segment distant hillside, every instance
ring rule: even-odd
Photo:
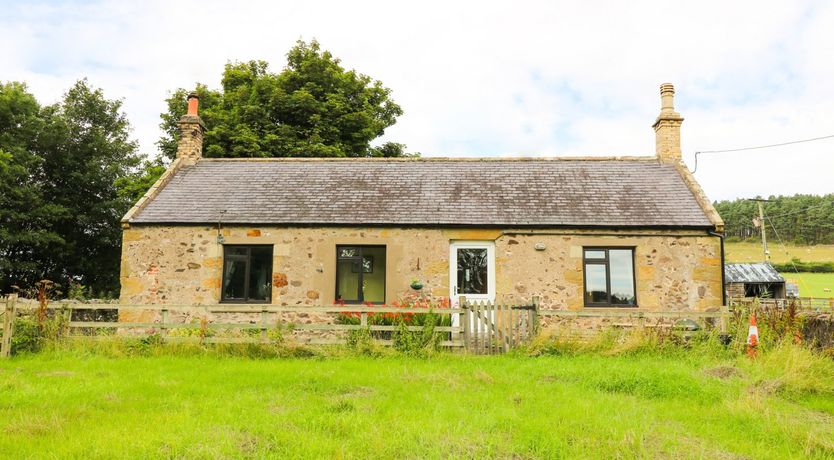
[[[834,194],[820,195],[771,196],[764,205],[764,209],[768,241],[774,243],[782,242],[800,245],[834,244]],[[760,228],[755,227],[753,219],[758,217],[757,203],[753,201],[739,199],[730,201],[720,201],[713,204],[725,222],[725,231],[729,242],[749,240],[758,240],[760,236]]]

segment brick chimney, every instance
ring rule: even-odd
[[[661,103],[661,111],[653,126],[656,134],[656,154],[660,161],[666,163],[676,163],[682,161],[680,134],[680,129],[683,119],[679,113],[675,112],[674,107],[674,86],[670,83],[664,83],[660,85]]]
[[[193,164],[202,157],[202,152],[203,134],[205,130],[205,124],[198,115],[199,103],[199,98],[196,92],[191,92],[188,96],[188,109],[187,114],[183,115],[178,122],[178,126],[180,130],[180,138],[178,142],[177,155],[184,163]]]

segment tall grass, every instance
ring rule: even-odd
[[[738,354],[705,354],[692,339],[684,346],[664,345],[660,351],[623,345],[629,342],[612,334],[591,346],[555,355],[465,356],[442,353],[420,358],[398,354],[374,357],[356,356],[342,347],[333,354],[321,353],[310,359],[252,359],[247,348],[147,343],[139,349],[125,349],[125,342],[102,341],[92,352],[84,343],[68,343],[1,362],[0,450],[5,458],[642,458],[832,458],[834,454],[834,390],[824,377],[832,373],[831,362],[802,346],[788,342],[767,349],[755,361]]]

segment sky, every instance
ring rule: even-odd
[[[298,39],[315,40],[342,60],[343,65],[382,81],[405,112],[379,141],[398,141],[425,156],[585,156],[654,155],[654,133],[651,127],[660,109],[659,84],[670,81],[676,88],[675,108],[685,119],[681,130],[684,159],[692,170],[695,152],[773,144],[834,134],[834,2],[768,1],[631,2],[443,1],[396,2],[338,1],[200,1],[84,2],[0,0],[0,81],[25,81],[41,103],[54,103],[78,79],[85,77],[109,98],[120,98],[142,152],[154,157],[165,98],[176,88],[193,88],[197,81],[218,88],[223,67],[228,61],[266,60],[276,72],[286,64],[285,54]],[[695,176],[712,200],[800,193],[834,193],[834,138],[777,148],[731,153],[701,154]]]

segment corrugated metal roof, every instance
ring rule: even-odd
[[[221,216],[224,223],[258,224],[345,225],[422,225],[648,227],[712,227],[711,222],[674,165],[661,163],[651,159],[449,159],[303,160],[200,160],[195,165],[182,167],[150,202],[130,219],[130,223],[215,223]]]
[[[776,283],[786,281],[770,263],[737,263],[735,264],[726,264],[724,269],[725,271],[725,281],[728,283]]]

